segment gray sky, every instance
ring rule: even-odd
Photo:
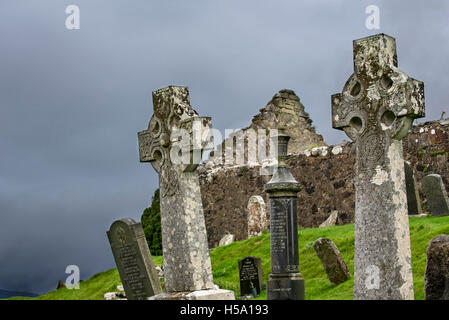
[[[191,0],[139,0],[127,1],[98,0],[46,1],[2,0],[0,6],[0,284],[2,289],[42,292],[55,288],[58,279],[65,280],[65,266],[72,264],[80,266],[82,279],[115,266],[105,232],[116,218],[131,217],[138,221],[158,184],[157,175],[149,164],[139,164],[137,132],[146,128],[152,113],[151,91],[171,84],[189,86],[192,104],[199,114],[212,117],[213,125],[221,130],[249,125],[251,119],[280,88],[294,89],[313,119],[318,131],[329,144],[340,143],[346,136],[331,128],[330,95],[339,92],[352,72],[352,40],[382,32],[397,38],[399,67],[412,77],[425,82],[427,120],[438,119],[443,110],[449,113],[448,71],[449,67],[449,3],[445,1],[390,1],[330,0],[326,1],[246,0]],[[65,27],[65,7],[71,4],[79,5],[81,13],[81,29],[69,31]],[[380,6],[380,30],[367,30],[365,9],[370,3]]]

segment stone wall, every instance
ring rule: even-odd
[[[340,145],[316,147],[296,155],[290,155],[287,161],[291,168],[293,176],[304,186],[298,195],[298,224],[304,228],[317,227],[329,217],[330,213],[334,210],[338,211],[337,226],[354,222],[354,198],[355,194],[353,182],[355,155],[354,143],[344,143]],[[200,181],[209,245],[215,248],[222,236],[228,233],[234,234],[237,241],[247,239],[247,206],[249,198],[254,195],[261,195],[268,205],[268,196],[263,191],[263,185],[270,180],[271,176],[265,175],[260,175],[259,166],[212,166],[203,165],[199,167]],[[431,173],[439,173],[442,177],[448,192],[449,190],[449,144],[448,140],[449,128],[449,118],[438,121],[428,122],[414,126],[404,140],[404,149],[405,159],[411,163],[417,181],[424,211],[426,211],[426,200],[421,187],[421,181],[424,176]]]
[[[427,211],[426,199],[422,189],[421,182],[423,177],[429,174],[437,174],[441,175],[443,181],[447,192],[449,192],[449,142],[448,138],[449,134],[449,118],[443,120],[428,122],[413,127],[409,133],[404,139],[404,149],[405,159],[411,163],[417,182],[422,203],[423,211]]]

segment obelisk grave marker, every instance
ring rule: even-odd
[[[128,218],[116,221],[112,224],[107,234],[120,277],[128,300],[144,300],[152,296],[162,293],[161,285],[148,246],[141,224]]]
[[[383,33],[354,41],[354,72],[344,86],[342,93],[331,96],[333,128],[343,130],[356,144],[356,166],[355,185],[356,191],[355,216],[354,299],[414,299],[409,228],[402,142],[414,119],[424,117],[424,83],[409,77],[398,69],[395,39]]]
[[[304,280],[299,272],[299,259],[297,225],[297,194],[300,190],[301,186],[294,178],[291,173],[290,169],[285,162],[287,156],[289,136],[284,134],[282,129],[279,129],[279,134],[276,138],[277,144],[278,166],[271,180],[264,186],[264,190],[269,194],[270,222],[270,241],[271,271],[267,284],[267,300],[305,300],[305,287]]]
[[[212,291],[199,293],[204,300],[210,294],[215,295],[223,293],[222,299],[231,298],[228,291],[213,292],[214,286],[205,225],[198,175],[196,169],[202,157],[203,150],[213,148],[213,139],[211,127],[211,117],[199,117],[197,113],[190,105],[188,87],[170,86],[153,92],[154,113],[149,123],[148,129],[138,133],[140,157],[140,162],[150,162],[159,175],[161,220],[165,284],[167,294],[205,290]],[[193,296],[188,294],[175,296],[179,299],[199,299],[197,294]],[[165,296],[160,299],[171,299]]]

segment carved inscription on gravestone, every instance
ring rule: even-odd
[[[299,261],[298,252],[297,241],[295,241],[297,234],[289,230],[288,226],[297,224],[297,219],[296,214],[292,214],[295,206],[297,205],[297,198],[292,199],[288,198],[279,197],[270,199],[270,212],[276,212],[276,214],[272,214],[270,218],[271,255],[272,263],[271,269],[273,273],[286,273],[299,272],[299,265],[295,262]],[[288,223],[289,216],[292,219],[291,224]]]
[[[150,253],[141,224],[136,222],[131,219],[123,219],[114,222],[107,233],[121,280],[128,300],[142,300],[163,292]]]
[[[240,288],[240,292],[241,296],[252,294],[252,288],[256,288],[257,294],[260,294],[263,288],[263,275],[261,259],[257,257],[246,257],[238,261],[239,268]]]

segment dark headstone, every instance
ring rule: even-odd
[[[62,280],[58,280],[57,286],[56,288],[57,290],[63,288],[67,287],[66,286],[65,284]]]
[[[126,218],[114,222],[107,233],[121,280],[128,300],[143,300],[155,295],[162,293],[162,289],[159,280],[141,224],[136,222],[132,219]]]
[[[436,174],[431,174],[424,177],[422,181],[422,186],[427,199],[427,204],[432,215],[433,216],[445,216],[449,215],[449,202],[442,179],[440,175]]]
[[[299,272],[299,262],[297,228],[297,193],[301,188],[300,184],[295,180],[291,173],[290,169],[285,162],[288,144],[290,137],[284,134],[279,130],[281,133],[277,136],[278,158],[278,166],[272,178],[264,187],[265,191],[269,194],[270,222],[271,273],[267,282],[267,300],[305,300],[305,291],[304,280]]]
[[[320,260],[321,261],[329,279],[333,284],[339,284],[347,280],[350,276],[350,274],[346,264],[341,254],[336,246],[333,241],[327,238],[319,238],[313,245],[317,255]]]
[[[426,300],[449,300],[449,236],[445,235],[441,235],[431,240],[427,249],[427,264],[425,274],[425,294]]]
[[[256,288],[257,294],[259,294],[263,289],[263,275],[261,259],[257,257],[246,257],[238,261],[239,270],[240,288],[240,296],[248,295],[254,293],[252,288]]]
[[[417,186],[415,177],[414,176],[413,168],[406,162],[404,162],[405,175],[406,189],[407,196],[408,212],[409,215],[417,215],[422,214],[421,203]]]

